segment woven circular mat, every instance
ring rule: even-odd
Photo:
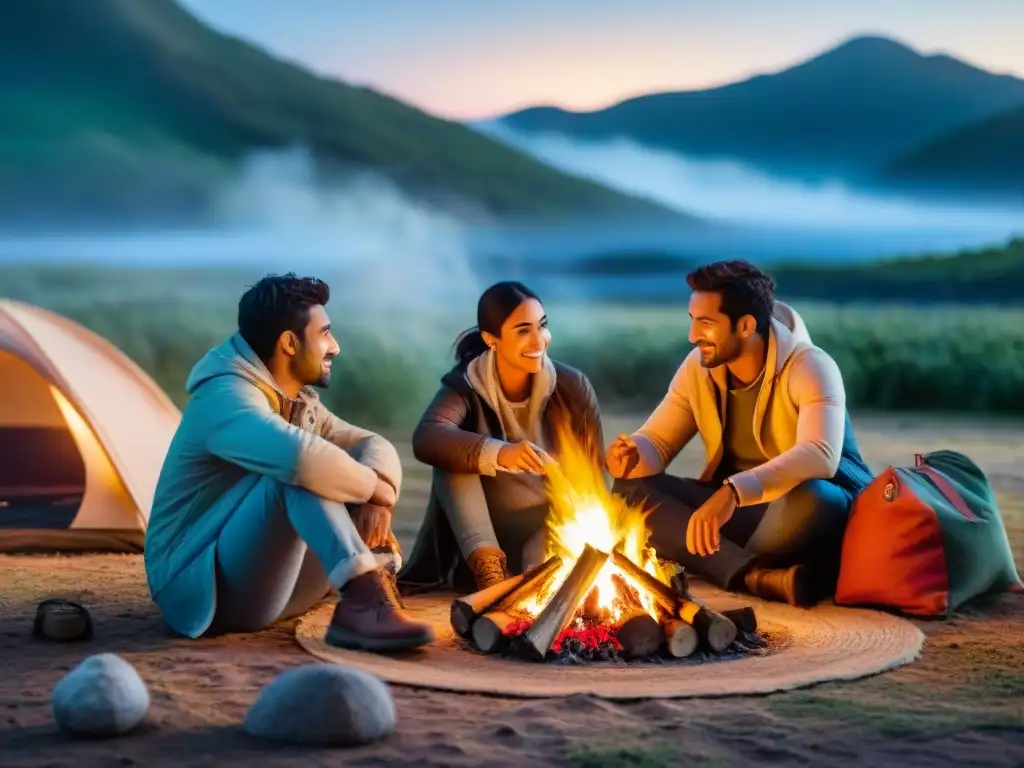
[[[341,649],[327,645],[323,639],[334,605],[325,605],[299,620],[295,638],[308,653],[323,660],[365,670],[390,683],[453,691],[525,697],[555,697],[588,694],[609,699],[676,698],[761,694],[787,690],[831,680],[853,680],[912,662],[920,653],[925,635],[911,622],[882,612],[841,608],[826,603],[807,610],[721,592],[705,585],[696,585],[692,592],[720,610],[749,605],[755,609],[759,630],[767,635],[768,647],[755,655],[733,656],[699,663],[689,660],[657,662],[598,662],[580,665],[533,663],[474,652],[450,629],[449,612],[453,594],[434,594],[405,598],[408,613],[435,626],[437,638],[433,644],[410,652],[388,655]]]

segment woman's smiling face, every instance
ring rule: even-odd
[[[542,304],[538,300],[530,298],[522,301],[503,323],[499,338],[485,332],[483,336],[486,343],[493,348],[499,359],[510,368],[533,374],[539,373],[542,369],[543,359],[551,340],[547,317]]]

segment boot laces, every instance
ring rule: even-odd
[[[384,606],[395,606],[404,609],[405,607],[400,594],[397,583],[397,576],[391,569],[385,568],[382,573],[381,588],[379,598]]]

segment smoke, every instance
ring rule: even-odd
[[[274,258],[280,268],[316,270],[344,275],[343,300],[377,312],[415,312],[443,302],[475,300],[478,289],[463,221],[450,214],[409,197],[390,181],[378,174],[362,173],[350,175],[340,182],[324,183],[317,178],[316,170],[308,152],[300,148],[277,153],[266,152],[253,155],[216,199],[214,213],[219,226],[228,232],[242,233],[262,241],[261,256]]]
[[[442,306],[453,317],[448,324],[460,327],[472,325],[480,286],[474,272],[465,224],[455,216],[410,197],[382,175],[361,172],[329,183],[319,178],[311,155],[302,147],[284,151],[253,153],[228,180],[212,190],[212,224],[190,230],[164,228],[102,233],[48,233],[41,236],[0,238],[0,261],[83,263],[139,267],[226,267],[240,274],[238,290],[264,273],[293,271],[323,277],[332,287],[331,315],[344,313],[345,323],[377,328],[402,327],[403,343],[413,345],[432,344],[438,332],[428,318]],[[175,286],[158,284],[158,276],[140,287],[149,297],[175,296]],[[223,296],[227,304],[238,297]]]
[[[365,331],[405,356],[416,351],[442,351],[450,345],[455,328],[471,325],[481,287],[474,271],[465,224],[452,214],[411,198],[380,174],[358,173],[328,184],[319,179],[309,152],[297,147],[284,152],[254,154],[216,200],[215,215],[221,228],[260,240],[267,256],[273,255],[277,271],[305,271],[323,276],[332,286],[331,313],[347,333]]]
[[[1002,239],[1020,229],[1020,210],[931,204],[904,198],[874,196],[856,191],[838,181],[815,185],[780,179],[733,161],[698,160],[646,147],[625,138],[580,141],[560,134],[526,134],[497,121],[478,125],[477,129],[524,151],[564,171],[607,184],[625,192],[644,195],[673,208],[721,221],[795,229],[819,229],[831,227],[860,233],[917,230],[949,233],[951,240],[981,241]]]

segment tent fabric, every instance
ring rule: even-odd
[[[56,313],[19,302],[0,300],[0,452],[5,466],[0,471],[0,550],[79,550],[142,551],[151,505],[164,457],[180,418],[180,411],[148,375],[104,338]]]

